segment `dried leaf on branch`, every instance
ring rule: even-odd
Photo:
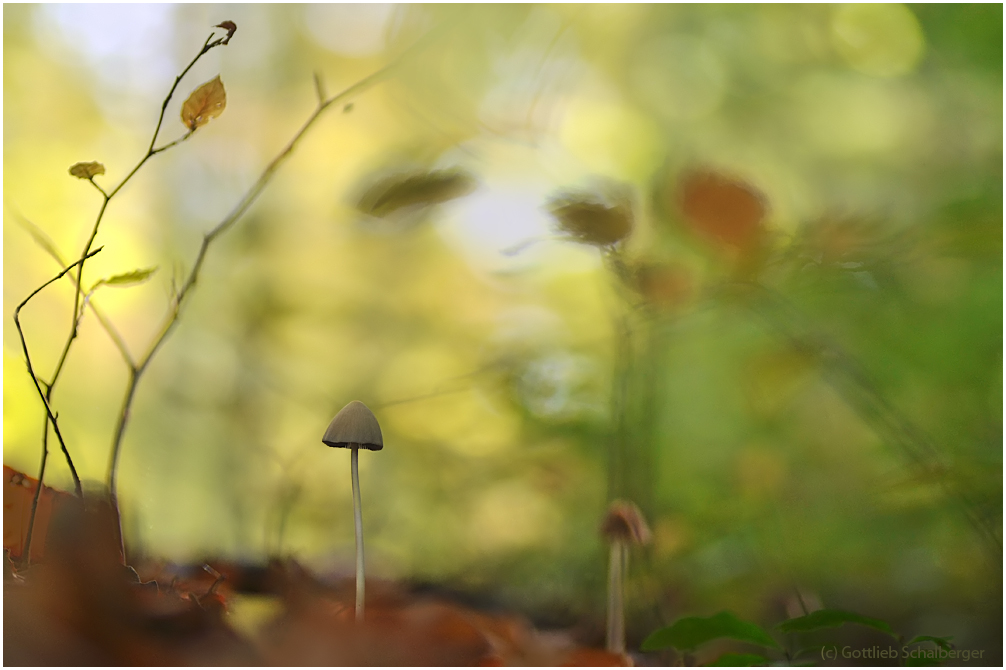
[[[181,116],[183,123],[192,131],[206,124],[213,118],[220,116],[226,107],[226,93],[219,75],[212,80],[202,85],[191,94],[182,107]]]
[[[99,162],[94,161],[92,162],[78,162],[69,168],[69,174],[80,179],[91,179],[95,176],[101,175],[105,173],[105,167]]]

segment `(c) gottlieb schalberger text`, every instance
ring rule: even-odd
[[[836,646],[821,648],[822,660],[855,659],[891,659],[952,660],[968,661],[975,659],[982,659],[985,650],[953,649],[931,649],[887,646],[889,647],[877,646],[858,648],[846,646],[840,648]]]

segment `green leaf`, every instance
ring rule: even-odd
[[[726,653],[721,656],[714,662],[707,664],[710,667],[747,667],[768,664],[768,659],[763,656],[756,654]]]
[[[805,616],[791,619],[779,624],[775,627],[783,633],[806,632],[837,627],[845,623],[855,623],[870,627],[895,637],[896,635],[887,623],[881,620],[866,617],[856,614],[837,610],[823,609],[814,612]]]
[[[755,624],[743,621],[728,612],[721,612],[711,617],[685,617],[669,626],[652,633],[641,645],[642,651],[655,651],[670,647],[683,651],[690,651],[707,642],[715,639],[726,638],[742,641],[773,648],[779,648],[778,644],[761,628]]]
[[[921,635],[915,637],[907,643],[909,645],[924,642],[931,642],[937,645],[941,649],[947,651],[951,650],[953,648],[950,640],[952,640],[953,636],[940,637],[936,636]]]
[[[139,269],[105,278],[100,280],[92,287],[92,291],[102,285],[116,286],[120,287],[138,284],[146,281],[157,270],[157,266],[149,268]]]

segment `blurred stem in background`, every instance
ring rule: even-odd
[[[779,338],[789,343],[795,350],[809,354],[821,365],[826,379],[865,422],[872,427],[885,443],[897,450],[910,468],[914,468],[923,476],[937,478],[945,494],[963,515],[985,548],[991,567],[1002,567],[1002,540],[991,520],[976,500],[954,480],[944,454],[920,428],[888,401],[862,365],[846,352],[831,338],[817,331],[803,314],[780,294],[758,283],[744,283],[735,287],[754,315],[765,322]]]

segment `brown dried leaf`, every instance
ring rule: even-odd
[[[191,94],[182,107],[181,116],[183,123],[192,131],[206,124],[213,118],[220,116],[226,107],[226,93],[219,75],[212,80],[202,85]]]
[[[551,199],[547,204],[548,209],[557,222],[561,231],[568,234],[576,241],[596,246],[604,247],[612,245],[628,237],[632,232],[634,217],[631,201],[625,189],[612,187],[598,191],[575,191],[561,194]]]
[[[221,45],[227,45],[233,36],[236,31],[237,27],[235,23],[228,20],[214,26],[227,30],[227,36],[222,40]]]
[[[69,168],[69,175],[82,179],[91,179],[95,176],[105,174],[105,167],[100,162],[78,162]]]

